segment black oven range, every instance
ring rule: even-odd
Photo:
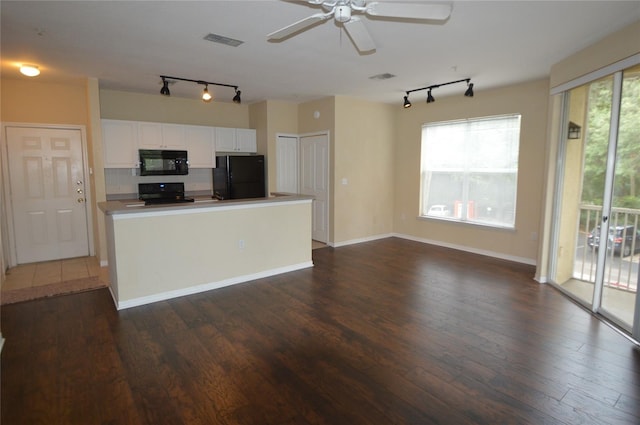
[[[184,183],[140,183],[138,186],[139,199],[145,202],[145,205],[151,205],[177,203],[194,202],[194,198],[188,197],[185,196]]]

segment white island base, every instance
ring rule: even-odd
[[[118,310],[205,291],[313,266],[311,254],[311,198],[290,196],[239,202],[227,201],[205,204],[153,207],[128,207],[118,200],[100,204],[106,218],[110,288]]]

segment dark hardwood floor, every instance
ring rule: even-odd
[[[2,333],[6,340],[2,353],[1,410],[2,424],[525,424],[640,424],[640,351],[632,343],[551,288],[533,281],[533,267],[392,238],[340,248],[324,248],[312,252],[316,267],[204,293],[117,312],[106,289],[2,306]]]

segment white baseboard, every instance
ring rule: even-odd
[[[170,299],[203,292],[233,285],[280,274],[312,267],[314,262],[310,261],[289,266],[268,270],[261,272],[227,279],[220,281],[203,284],[192,287],[170,291],[143,297],[136,298],[120,302],[118,302],[112,291],[117,310],[121,310]]]
[[[395,236],[395,234],[386,234],[376,235],[368,237],[355,239],[333,243],[331,246],[335,247],[339,247],[356,244],[373,241],[377,240],[384,239]]]
[[[454,249],[461,251],[477,254],[510,261],[520,263],[536,266],[538,262],[534,259],[508,255],[492,251],[476,249],[466,246],[447,243],[439,241],[422,238],[419,238],[409,235],[394,233],[392,236],[400,238],[433,245]]]

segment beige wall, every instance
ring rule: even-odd
[[[88,117],[88,109],[86,93],[86,79],[67,83],[44,83],[34,80],[2,78],[1,115],[2,122],[18,122],[38,124],[63,124],[86,125]]]
[[[387,235],[393,232],[394,175],[393,173],[395,149],[395,113],[396,105],[380,104],[344,97],[336,97],[335,126],[333,150],[334,166],[333,183],[334,223],[334,243],[338,245],[345,242]],[[345,178],[347,185],[343,184]]]
[[[298,105],[294,103],[278,101],[265,101],[250,106],[250,127],[257,129],[258,149],[259,153],[266,155],[267,167],[267,177],[268,193],[275,191],[277,186],[276,138],[278,134],[298,134]]]
[[[537,236],[540,219],[540,208],[544,178],[545,148],[549,86],[546,79],[490,90],[483,90],[478,86],[475,98],[466,98],[462,96],[438,97],[437,102],[430,104],[416,102],[412,108],[404,110],[398,105],[396,114],[395,171],[395,191],[394,232],[418,239],[430,241],[468,250],[531,263],[535,262],[537,254]],[[514,113],[522,114],[515,230],[500,230],[481,226],[418,218],[419,209],[421,128],[425,123]]]
[[[613,34],[552,66],[550,78],[550,86],[554,87],[572,80],[634,55],[640,53],[640,21],[639,21]]]
[[[107,90],[100,90],[100,105],[102,118],[143,121],[228,127],[249,128],[249,106],[240,104],[217,102],[205,103],[198,99],[192,99],[162,96],[158,94],[146,94]]]

